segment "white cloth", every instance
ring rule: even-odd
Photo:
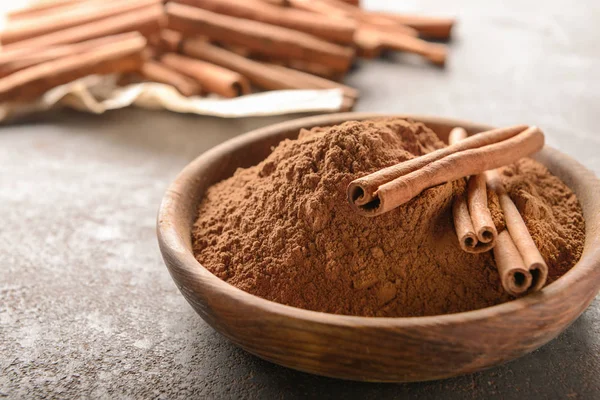
[[[340,89],[317,90],[290,90],[270,91],[229,99],[214,97],[184,97],[172,87],[164,84],[147,82],[134,84],[124,87],[116,86],[117,76],[100,76],[94,75],[54,88],[47,92],[35,102],[25,104],[9,103],[0,104],[0,122],[6,121],[36,112],[62,107],[71,108],[90,113],[100,114],[106,111],[132,106],[153,109],[165,109],[180,113],[189,113],[230,118],[257,116],[265,116],[309,112],[333,112],[341,109],[343,101],[343,93]]]

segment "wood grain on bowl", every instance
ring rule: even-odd
[[[327,376],[354,380],[402,382],[439,379],[477,371],[514,359],[534,350],[554,338],[575,320],[591,302],[600,288],[600,183],[594,174],[566,155],[546,146],[536,157],[575,192],[581,204],[586,222],[586,241],[581,259],[568,273],[539,292],[514,301],[483,309],[456,314],[408,318],[371,318],[335,315],[303,310],[272,302],[241,291],[216,277],[195,260],[191,247],[191,229],[202,195],[210,185],[230,176],[239,167],[247,167],[258,163],[270,153],[272,147],[283,139],[296,137],[300,129],[338,124],[348,120],[361,120],[385,116],[376,114],[347,113],[300,119],[257,130],[226,142],[203,154],[185,168],[165,194],[158,216],[158,239],[165,262],[176,284],[186,299],[205,321],[236,344],[259,357],[294,369]],[[471,134],[492,128],[464,121],[414,115],[394,115],[424,122],[446,142],[452,128],[462,126]]]

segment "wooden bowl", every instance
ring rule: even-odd
[[[600,183],[594,174],[566,155],[546,146],[536,157],[575,192],[582,206],[586,225],[586,237],[584,251],[580,261],[565,275],[539,292],[507,303],[473,311],[446,315],[408,318],[374,318],[334,315],[295,308],[266,300],[240,290],[216,277],[194,259],[191,243],[191,227],[197,215],[197,206],[208,186],[232,175],[236,168],[255,165],[271,153],[271,148],[285,138],[295,138],[300,128],[338,124],[348,120],[361,120],[384,116],[379,114],[347,113],[299,119],[256,130],[228,141],[203,154],[185,168],[167,191],[160,208],[158,218],[158,237],[164,260],[176,284],[186,299],[206,322],[233,342],[249,352],[269,361],[298,370],[326,376],[353,380],[403,382],[440,379],[473,372],[503,363],[533,351],[557,336],[581,314],[594,298],[600,288]],[[472,133],[487,130],[491,127],[464,121],[414,115],[397,115],[424,122],[445,141],[451,127],[462,126]]]

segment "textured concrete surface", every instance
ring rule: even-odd
[[[598,299],[563,335],[531,355],[489,371],[445,381],[405,385],[352,383],[312,376],[272,365],[237,349],[206,325],[192,310],[178,292],[162,262],[155,239],[155,214],[163,192],[180,169],[202,151],[245,131],[290,117],[229,121],[136,110],[130,110],[94,117],[69,112],[46,116],[0,129],[0,398],[295,398],[476,398],[509,399],[532,398],[600,398],[600,303]],[[452,2],[416,0],[401,3],[405,9],[461,15],[448,69],[440,70],[422,65],[417,59],[400,55],[364,65],[352,74],[349,82],[362,90],[360,111],[417,112],[465,118],[497,124],[534,123],[544,127],[549,141],[599,173],[600,56],[597,45],[600,5],[596,0],[531,2],[458,0]],[[392,9],[392,2],[374,1],[369,6]]]

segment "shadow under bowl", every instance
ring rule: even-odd
[[[256,130],[228,141],[199,156],[181,172],[164,196],[158,215],[158,239],[164,260],[173,279],[183,295],[201,317],[216,330],[247,351],[271,362],[306,372],[332,377],[363,381],[407,382],[440,379],[473,372],[494,366],[524,355],[547,343],[570,325],[594,299],[600,287],[600,183],[593,173],[571,158],[547,146],[535,156],[576,193],[581,204],[586,224],[586,238],[582,258],[569,272],[539,292],[500,305],[467,312],[436,316],[401,318],[374,318],[336,315],[305,310],[276,303],[247,293],[219,279],[199,263],[192,254],[191,229],[197,215],[197,208],[208,186],[232,175],[237,168],[255,165],[264,159],[282,139],[297,137],[300,128],[334,125],[350,120],[362,120],[393,115],[354,113],[346,113],[299,119]],[[445,141],[450,130],[456,126],[462,126],[471,134],[486,130],[492,127],[465,121],[417,115],[394,115],[423,122],[432,129]]]

